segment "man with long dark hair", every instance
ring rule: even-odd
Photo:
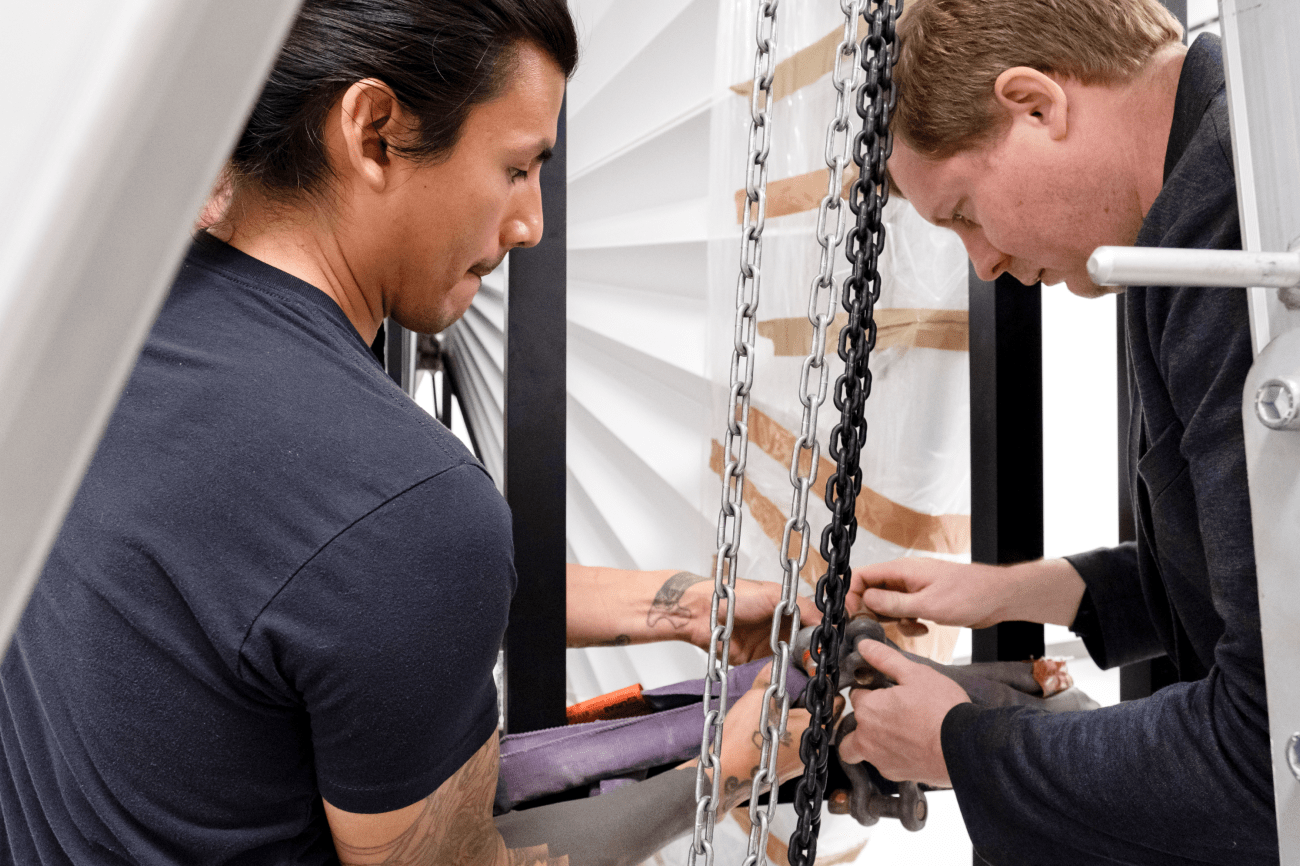
[[[453,436],[395,388],[368,348],[386,317],[421,333],[441,330],[464,313],[484,277],[512,249],[537,244],[543,230],[539,174],[553,146],[565,85],[578,57],[573,25],[563,0],[307,0],[225,171],[230,198],[218,218],[196,237],[85,478],[0,670],[0,864],[394,863],[621,862],[690,827],[694,770],[663,774],[653,802],[674,802],[672,822],[620,793],[599,809],[566,810],[561,821],[509,821],[520,850],[509,849],[491,816],[497,778],[497,696],[491,675],[515,582],[509,511],[484,469]],[[724,771],[741,778],[757,763],[743,728]]]

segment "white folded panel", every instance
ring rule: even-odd
[[[8,3],[0,13],[0,74],[9,84],[6,133],[0,140],[0,441],[0,648],[5,646],[188,241],[193,221],[233,143],[298,6],[296,0],[43,0],[39,3]]]

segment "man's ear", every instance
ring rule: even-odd
[[[1054,79],[1039,70],[1024,66],[1009,68],[1000,74],[994,83],[994,95],[1003,108],[1009,112],[1013,123],[1017,121],[1027,122],[1041,127],[1050,134],[1053,140],[1062,140],[1068,132],[1068,101],[1065,91]]]
[[[341,164],[336,167],[350,172],[375,192],[381,192],[392,182],[394,162],[390,151],[394,142],[400,140],[407,127],[405,115],[392,90],[384,83],[374,78],[354,82],[340,97],[338,121],[342,153],[336,154]]]

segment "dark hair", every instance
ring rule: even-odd
[[[322,192],[331,172],[324,145],[324,122],[336,99],[353,83],[370,77],[385,82],[420,125],[416,140],[391,149],[416,160],[434,161],[454,148],[470,110],[500,95],[512,73],[518,44],[529,41],[550,55],[568,78],[577,64],[576,33],[565,0],[305,0],[235,149],[229,167],[235,185],[250,184],[274,199],[294,199]]]

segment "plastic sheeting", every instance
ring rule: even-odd
[[[879,342],[871,360],[874,387],[867,403],[868,438],[862,455],[863,489],[857,508],[859,529],[851,561],[855,566],[915,554],[967,561],[970,547],[967,261],[957,236],[926,224],[905,201],[893,200],[885,207],[886,251],[881,261],[882,291],[876,310]],[[799,374],[813,332],[807,318],[808,291],[817,273],[820,248],[815,239],[817,208],[826,189],[825,130],[836,100],[829,73],[844,22],[837,4],[792,2],[781,6],[779,57],[769,171],[768,211],[747,489],[747,522],[741,567],[743,576],[779,580],[781,571],[777,548],[791,498],[788,468],[793,438],[800,426]],[[709,279],[710,332],[719,348],[712,353],[713,417],[717,441],[726,415],[728,344],[734,312],[739,236],[738,201],[745,163],[753,10],[750,0],[733,0],[729,7],[730,48],[718,63],[731,95],[715,107],[711,160]],[[821,470],[808,517],[817,535],[830,517],[821,496],[829,469],[827,442],[838,413],[829,400],[820,413]],[[843,314],[827,339],[832,383],[843,367],[834,349]],[[824,571],[824,562],[814,553],[802,575],[807,589]],[[943,656],[951,653],[952,632],[936,645],[917,648]],[[850,271],[842,252],[835,258],[837,286]],[[713,469],[720,470],[719,446],[714,444]],[[708,486],[717,491],[716,473]]]
[[[720,448],[725,414],[740,231],[735,193],[743,185],[753,40],[754,0],[669,0],[654,4],[607,0],[572,0],[584,42],[584,60],[570,89],[569,482],[568,530],[571,558],[587,564],[642,568],[684,568],[711,574],[720,490]],[[854,565],[919,553],[964,561],[970,552],[966,260],[957,237],[929,226],[904,202],[891,202],[885,213],[888,229],[867,443]],[[806,307],[820,252],[814,237],[816,209],[826,189],[825,133],[835,99],[828,72],[844,23],[837,3],[783,0],[780,10],[777,87],[755,384],[740,575],[754,579],[780,580],[777,546],[790,503],[789,457],[801,410],[797,394],[799,370],[812,338]],[[703,653],[679,643],[568,651],[570,700],[581,700],[640,681],[648,688],[702,675]],[[849,862],[863,851],[869,832],[850,819],[826,815],[818,862]],[[748,834],[742,812],[720,821],[715,841],[719,863],[741,860]],[[822,469],[810,500],[809,519],[817,535],[829,516],[822,497],[827,436],[838,414],[828,400],[821,414]],[[794,813],[782,806],[768,848],[772,862],[782,863]],[[954,633],[914,648],[943,658],[951,653]],[[813,555],[801,589],[808,594],[824,566]],[[685,841],[658,855],[664,864],[682,861]],[[831,383],[842,368],[831,338]],[[842,252],[836,258],[837,280],[849,272]]]

